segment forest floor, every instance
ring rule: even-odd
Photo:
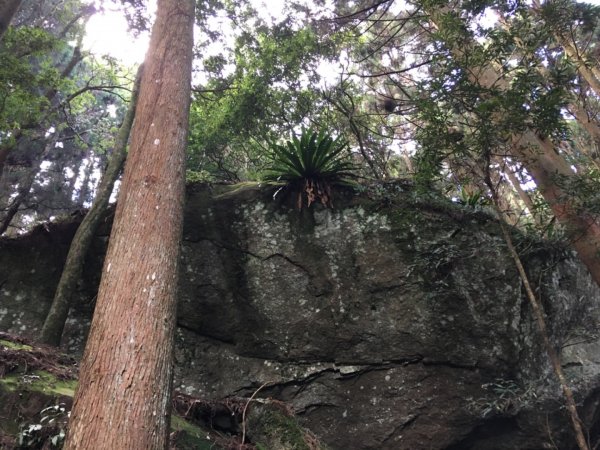
[[[76,360],[52,347],[40,346],[18,336],[0,332],[0,450],[25,449],[52,449],[61,448],[66,434],[69,414],[77,384],[78,364]],[[269,399],[254,400],[250,408],[251,399],[235,397],[217,400],[206,400],[176,392],[173,394],[171,422],[170,450],[231,450],[293,449],[306,450],[325,449],[312,434],[298,425],[290,408],[281,402]]]

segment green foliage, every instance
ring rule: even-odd
[[[214,176],[208,172],[204,170],[198,171],[186,170],[186,182],[194,183],[195,182],[209,183],[214,181]]]
[[[18,436],[18,448],[28,449],[49,448],[61,448],[65,438],[69,414],[64,404],[60,403],[43,409],[39,414],[39,421],[36,423],[29,423],[23,426]]]
[[[269,157],[271,164],[265,171],[264,180],[274,182],[282,182],[291,187],[297,194],[297,206],[300,210],[304,204],[309,207],[313,202],[320,200],[323,205],[332,206],[331,186],[335,184],[351,184],[351,180],[354,176],[353,171],[355,167],[348,158],[348,143],[340,137],[334,139],[328,132],[323,129],[318,132],[308,129],[303,129],[300,137],[294,136],[282,145],[274,143],[271,144]]]
[[[462,186],[459,193],[458,203],[476,209],[490,204],[490,200],[486,197],[484,192],[482,190],[478,190],[475,192],[470,192]]]
[[[433,56],[428,78],[418,82],[420,89],[424,94],[417,99],[416,106],[419,127],[415,136],[419,146],[416,158],[419,186],[429,189],[433,181],[443,182],[452,179],[462,183],[469,177],[481,177],[481,171],[475,170],[471,173],[470,167],[490,167],[492,172],[498,169],[493,163],[497,156],[511,154],[513,137],[530,132],[558,142],[568,139],[569,132],[565,111],[573,100],[573,93],[578,83],[574,65],[556,50],[552,32],[528,6],[515,4],[507,10],[499,6],[496,1],[492,9],[506,13],[503,25],[485,29],[476,24],[473,17],[466,14],[448,13],[439,20],[440,31],[433,35],[435,49],[463,48],[463,39],[467,44],[468,51],[447,54],[447,61]],[[485,1],[466,1],[463,6],[477,14],[492,4]],[[481,76],[489,69],[498,74],[498,81],[492,85]],[[454,140],[452,131],[458,127],[462,133],[462,139]],[[478,199],[461,198],[462,203],[470,204]],[[470,162],[471,164],[456,164],[456,160]]]
[[[324,129],[318,133],[309,129],[303,129],[300,138],[293,136],[291,141],[287,141],[283,146],[275,143],[271,145],[272,154],[269,156],[273,163],[269,170],[266,179],[292,181],[305,178],[320,178],[330,180],[337,180],[348,174],[352,167],[350,163],[344,159],[343,151],[347,149],[347,143],[339,138],[333,139]]]
[[[518,384],[514,380],[496,379],[495,381],[481,385],[488,393],[487,397],[469,401],[469,408],[476,414],[484,418],[492,415],[501,414],[513,414],[523,408],[533,403],[537,397],[532,387],[525,388]]]
[[[600,169],[596,166],[591,165],[584,174],[575,176],[568,179],[561,177],[555,177],[558,185],[566,192],[572,196],[574,200],[571,204],[572,207],[581,212],[587,212],[596,215],[600,214]]]
[[[564,228],[557,223],[550,206],[544,199],[539,190],[530,190],[527,192],[530,197],[533,205],[529,215],[523,217],[520,223],[522,231],[529,238],[524,245],[529,247],[530,239],[537,240],[542,239],[548,242],[552,241],[556,243],[566,244],[566,237]]]
[[[313,118],[319,109],[318,93],[313,86],[319,82],[314,70],[316,62],[326,51],[327,47],[310,27],[293,27],[288,20],[268,26],[258,22],[254,27],[248,27],[247,17],[241,17],[240,29],[233,49],[224,48],[222,53],[206,57],[201,61],[207,80],[203,85],[198,87],[190,112],[190,141],[187,165],[188,169],[196,171],[208,171],[217,179],[236,182],[256,179],[258,170],[266,164],[263,144],[288,133],[297,124],[308,118]]]
[[[576,2],[569,0],[555,0],[542,3],[541,14],[544,22],[559,34],[576,33],[582,32],[586,34],[591,33],[598,30],[598,26],[600,14],[600,7],[591,4],[586,2]]]
[[[55,52],[63,48],[60,42],[50,34],[41,29],[25,27],[16,28],[10,28],[0,43],[0,59],[2,63],[0,67],[0,143],[7,133],[24,125],[38,122],[41,114],[48,106],[48,100],[44,94],[50,90],[60,88],[60,74],[53,63],[51,52]]]
[[[266,449],[273,449],[277,448],[282,449],[307,450],[319,449],[323,448],[313,435],[301,428],[295,419],[281,412],[273,410],[269,410],[260,414],[260,423],[257,424],[253,423],[258,428],[257,433],[265,442],[258,442],[256,446],[257,450]]]

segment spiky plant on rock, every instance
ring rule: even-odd
[[[316,131],[309,129],[303,129],[299,138],[295,135],[283,144],[271,143],[269,157],[271,164],[265,171],[264,180],[270,182],[281,185],[296,197],[296,205],[299,210],[305,205],[309,207],[313,203],[318,201],[326,207],[332,207],[332,185],[350,185],[355,177],[353,171],[355,167],[349,159],[348,143],[340,137],[334,138],[325,130]]]

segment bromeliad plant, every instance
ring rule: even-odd
[[[272,163],[265,171],[264,180],[278,184],[283,184],[283,188],[288,189],[296,196],[296,205],[299,210],[305,205],[309,207],[313,202],[320,201],[325,207],[332,207],[332,185],[352,185],[352,179],[356,177],[353,172],[355,167],[348,158],[348,143],[340,137],[333,139],[329,133],[324,130],[318,131],[303,129],[300,138],[294,136],[283,144],[271,143],[268,157]]]

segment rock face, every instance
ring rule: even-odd
[[[342,193],[335,197],[336,210],[318,207],[298,212],[271,191],[253,187],[189,188],[182,252],[175,388],[208,398],[236,395],[271,397],[290,403],[305,425],[333,449],[513,449],[574,448],[560,394],[545,355],[518,276],[494,219],[439,200],[418,201],[409,186],[398,183],[379,186],[362,194]],[[515,236],[531,279],[546,308],[554,344],[562,350],[563,363],[581,406],[580,412],[594,440],[600,433],[600,342],[597,333],[600,316],[600,292],[581,265],[567,252]],[[36,334],[53,293],[71,230],[65,226],[62,234],[40,230],[16,241],[0,241],[0,330]],[[99,236],[92,256],[63,343],[66,348],[77,354],[89,322],[106,236]]]

